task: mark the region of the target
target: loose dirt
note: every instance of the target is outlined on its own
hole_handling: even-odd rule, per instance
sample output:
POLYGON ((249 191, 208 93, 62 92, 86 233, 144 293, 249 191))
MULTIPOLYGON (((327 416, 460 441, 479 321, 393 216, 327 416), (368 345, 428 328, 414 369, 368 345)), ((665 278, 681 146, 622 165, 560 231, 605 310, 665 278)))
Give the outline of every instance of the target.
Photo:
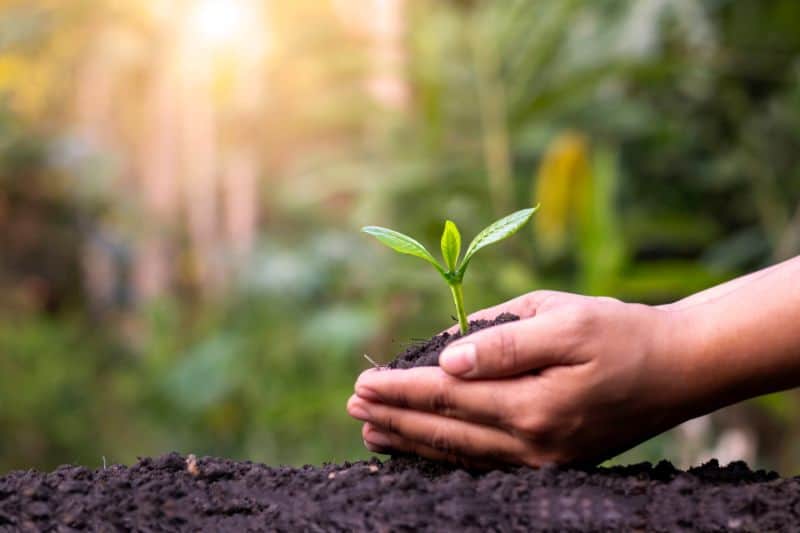
POLYGON ((753 472, 740 462, 722 468, 714 461, 684 473, 665 463, 581 470, 515 468, 474 474, 444 465, 408 458, 297 468, 277 467, 205 457, 190 461, 175 453, 158 458, 144 458, 131 467, 117 466, 94 470, 66 465, 49 474, 21 470, 0 478, 0 531, 374 531, 683 531, 796 531, 800 520, 800 481, 780 478, 775 473, 753 472))
MULTIPOLYGON (((448 344, 462 337, 460 332, 452 334, 444 332, 426 341, 414 344, 408 348, 387 365, 391 369, 404 369, 422 366, 438 366, 439 355, 448 344)), ((518 316, 507 313, 499 314, 493 321, 485 320, 470 321, 468 333, 473 333, 497 325, 519 320, 518 316)))

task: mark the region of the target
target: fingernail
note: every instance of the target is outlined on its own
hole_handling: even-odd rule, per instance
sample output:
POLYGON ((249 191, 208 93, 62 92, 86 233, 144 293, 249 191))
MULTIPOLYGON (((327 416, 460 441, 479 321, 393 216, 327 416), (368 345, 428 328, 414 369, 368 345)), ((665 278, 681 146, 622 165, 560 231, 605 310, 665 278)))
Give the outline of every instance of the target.
POLYGON ((388 435, 377 431, 370 431, 365 439, 368 443, 381 448, 387 448, 391 446, 391 441, 388 435))
POLYGON ((388 453, 388 449, 374 444, 369 442, 366 440, 362 439, 362 441, 365 447, 370 451, 376 453, 388 453))
POLYGON ((369 413, 360 402, 356 398, 355 401, 352 397, 348 403, 347 408, 348 413, 353 417, 359 420, 365 421, 369 421, 369 413))
POLYGON ((378 394, 372 389, 368 387, 361 385, 356 385, 355 390, 357 396, 369 401, 378 401, 380 398, 378 394))
POLYGON ((442 368, 450 374, 459 376, 469 372, 474 369, 476 360, 476 348, 474 344, 470 343, 451 345, 441 354, 439 363, 442 368))

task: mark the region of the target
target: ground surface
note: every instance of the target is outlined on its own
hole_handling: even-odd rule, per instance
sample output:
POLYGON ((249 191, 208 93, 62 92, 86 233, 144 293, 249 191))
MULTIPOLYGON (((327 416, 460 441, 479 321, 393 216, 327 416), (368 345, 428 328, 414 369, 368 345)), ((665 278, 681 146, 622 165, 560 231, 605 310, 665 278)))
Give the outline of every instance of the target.
MULTIPOLYGON (((478 473, 407 457, 316 467, 291 468, 170 454, 159 458, 147 458, 130 467, 118 466, 95 470, 67 465, 47 474, 30 471, 13 472, 0 479, 0 531, 378 531, 760 531, 800 531, 800 478, 782 479, 773 473, 753 472, 740 462, 722 468, 713 462, 683 473, 665 462, 604 469, 515 468, 478 473)), ((404 367, 437 363, 439 351, 456 337, 444 334, 410 348, 390 366, 404 367)), ((488 327, 493 323, 481 322, 474 328, 488 327)), ((500 321, 517 319, 506 315, 500 321)))
POLYGON ((478 474, 405 458, 319 467, 276 468, 204 457, 190 466, 182 455, 173 454, 155 459, 144 459, 131 467, 114 466, 93 471, 82 467, 63 467, 51 473, 16 472, 0 479, 0 531, 452 531, 629 531, 722 530, 765 531, 792 531, 800 525, 800 481, 749 470, 742 463, 720 468, 714 463, 683 473, 666 463, 584 471, 522 468, 478 474))

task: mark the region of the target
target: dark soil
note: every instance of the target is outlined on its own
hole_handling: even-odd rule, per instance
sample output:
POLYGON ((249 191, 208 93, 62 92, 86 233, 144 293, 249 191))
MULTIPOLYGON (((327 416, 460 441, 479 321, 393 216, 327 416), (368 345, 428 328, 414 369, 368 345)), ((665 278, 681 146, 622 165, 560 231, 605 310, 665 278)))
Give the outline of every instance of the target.
MULTIPOLYGON (((412 345, 387 365, 391 369, 404 369, 422 366, 438 366, 439 355, 448 344, 462 337, 461 333, 450 334, 445 332, 423 342, 412 345)), ((493 326, 518 320, 518 316, 507 313, 499 314, 493 321, 483 320, 471 321, 468 333, 472 333, 493 326)))
POLYGON ((184 456, 172 454, 156 459, 144 459, 131 467, 116 466, 95 470, 66 465, 49 474, 18 471, 0 479, 0 531, 492 531, 730 531, 796 531, 800 522, 800 480, 779 478, 775 473, 752 472, 741 462, 721 468, 714 462, 683 473, 665 462, 607 469, 573 470, 520 468, 476 474, 438 464, 404 458, 300 468, 278 467, 203 457, 190 469, 184 456))
MULTIPOLYGON (((303 468, 279 467, 220 459, 185 457, 174 453, 158 458, 147 458, 130 467, 118 466, 94 470, 66 465, 49 474, 32 471, 15 471, 0 479, 0 532, 11 531, 377 531, 796 531, 800 530, 800 478, 783 479, 773 472, 752 471, 741 461, 721 468, 715 461, 683 473, 665 461, 653 466, 648 463, 624 467, 579 469, 518 467, 480 473, 409 457, 303 468)), ((441 348, 459 336, 445 333, 407 350, 391 366, 402 368, 423 364, 436 365, 441 348)), ((491 326, 496 321, 473 324, 475 329, 491 326)), ((517 319, 510 315, 497 318, 502 322, 517 319)))

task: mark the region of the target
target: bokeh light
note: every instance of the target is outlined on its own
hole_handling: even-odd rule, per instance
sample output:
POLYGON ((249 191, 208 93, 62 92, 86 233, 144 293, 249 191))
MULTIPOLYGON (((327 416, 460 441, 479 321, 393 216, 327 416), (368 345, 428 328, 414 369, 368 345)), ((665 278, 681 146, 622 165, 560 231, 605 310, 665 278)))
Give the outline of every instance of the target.
POLYGON ((242 32, 246 25, 248 18, 241 3, 234 0, 202 0, 196 4, 189 18, 190 27, 198 37, 211 43, 222 43, 229 41, 242 32))

